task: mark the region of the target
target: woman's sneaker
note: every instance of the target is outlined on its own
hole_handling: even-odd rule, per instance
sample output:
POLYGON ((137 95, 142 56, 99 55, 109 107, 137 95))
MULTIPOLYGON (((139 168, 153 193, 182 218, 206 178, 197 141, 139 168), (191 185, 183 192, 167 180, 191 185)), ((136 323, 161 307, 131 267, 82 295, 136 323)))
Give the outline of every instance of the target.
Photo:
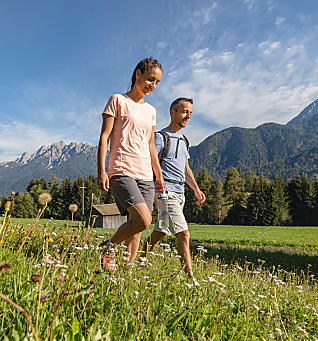
POLYGON ((116 257, 116 250, 112 248, 108 247, 105 247, 102 252, 101 263, 103 267, 107 270, 114 272, 117 270, 116 257))

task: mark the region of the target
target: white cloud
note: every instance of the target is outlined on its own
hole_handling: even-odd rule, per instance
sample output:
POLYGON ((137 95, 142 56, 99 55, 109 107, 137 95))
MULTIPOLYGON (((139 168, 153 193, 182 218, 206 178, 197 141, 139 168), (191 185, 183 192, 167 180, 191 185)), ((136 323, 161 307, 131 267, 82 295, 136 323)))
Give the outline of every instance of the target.
POLYGON ((242 1, 246 4, 248 9, 251 10, 255 10, 257 5, 257 0, 244 0, 242 1))
POLYGON ((279 25, 283 23, 285 20, 285 18, 283 17, 277 17, 275 23, 275 25, 279 25))
POLYGON ((61 140, 63 138, 59 135, 53 135, 49 132, 34 125, 28 124, 21 122, 10 122, 6 124, 0 124, 0 143, 2 151, 0 153, 0 162, 9 161, 13 161, 18 157, 24 152, 33 152, 41 146, 47 144, 51 144, 52 142, 61 140))
POLYGON ((162 49, 166 48, 167 47, 167 43, 163 42, 158 42, 157 44, 157 48, 162 49))
POLYGON ((306 53, 304 46, 300 43, 296 45, 291 44, 287 48, 277 41, 264 41, 258 45, 245 43, 233 51, 217 51, 207 48, 201 49, 191 54, 187 62, 175 72, 169 74, 169 79, 159 91, 159 96, 165 101, 172 101, 175 97, 185 96, 194 97, 194 114, 190 121, 191 133, 189 137, 192 144, 199 142, 216 131, 231 126, 239 126, 252 128, 267 122, 286 123, 295 116, 306 106, 318 97, 318 65, 312 61, 306 53), (251 54, 253 49, 253 59, 249 58, 251 54))
POLYGON ((261 51, 266 55, 267 55, 271 54, 274 50, 278 49, 281 45, 281 43, 276 41, 277 42, 273 42, 266 41, 262 42, 258 45, 258 46, 261 51))

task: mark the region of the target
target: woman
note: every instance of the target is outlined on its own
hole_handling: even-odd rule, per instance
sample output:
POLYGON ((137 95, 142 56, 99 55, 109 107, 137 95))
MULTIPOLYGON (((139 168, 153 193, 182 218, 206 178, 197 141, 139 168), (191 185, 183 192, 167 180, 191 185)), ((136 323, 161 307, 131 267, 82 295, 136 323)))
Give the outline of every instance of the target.
MULTIPOLYGON (((98 182, 101 189, 107 191, 110 187, 114 196, 119 209, 123 215, 129 214, 128 221, 120 226, 112 237, 106 244, 106 254, 110 243, 118 244, 125 241, 130 253, 130 264, 135 260, 139 246, 141 232, 150 226, 152 219, 151 213, 153 205, 154 193, 153 172, 154 172, 159 190, 164 191, 165 187, 154 141, 154 127, 156 123, 156 111, 154 107, 146 102, 143 98, 152 92, 160 81, 162 76, 162 65, 151 57, 142 60, 138 63, 133 73, 131 83, 131 88, 126 94, 116 94, 111 96, 103 112, 103 121, 98 149, 98 182), (108 167, 108 175, 105 170, 105 163, 109 138, 110 140, 110 147, 108 167)), ((110 254, 103 257, 103 263, 112 270, 114 259, 110 259, 110 254)))

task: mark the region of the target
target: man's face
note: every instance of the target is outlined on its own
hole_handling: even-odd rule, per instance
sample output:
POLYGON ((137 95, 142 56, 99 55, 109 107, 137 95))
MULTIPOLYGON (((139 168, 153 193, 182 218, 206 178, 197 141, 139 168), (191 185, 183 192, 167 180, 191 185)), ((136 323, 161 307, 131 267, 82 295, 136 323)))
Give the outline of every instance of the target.
POLYGON ((192 112, 192 105, 190 102, 186 101, 183 101, 179 103, 179 105, 176 110, 171 109, 171 114, 172 122, 181 128, 185 128, 191 116, 192 112))

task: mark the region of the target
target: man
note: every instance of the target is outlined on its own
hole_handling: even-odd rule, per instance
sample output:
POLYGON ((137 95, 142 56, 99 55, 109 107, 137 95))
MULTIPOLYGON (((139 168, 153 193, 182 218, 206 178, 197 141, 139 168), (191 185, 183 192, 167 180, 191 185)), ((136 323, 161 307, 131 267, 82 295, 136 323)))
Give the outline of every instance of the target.
MULTIPOLYGON (((176 236, 178 252, 184 265, 184 270, 190 278, 193 278, 192 263, 189 245, 190 235, 183 211, 185 201, 184 190, 184 184, 187 183, 193 191, 198 200, 198 204, 205 202, 205 195, 199 188, 188 163, 189 156, 187 139, 181 134, 181 129, 185 128, 191 116, 193 100, 190 98, 179 98, 174 100, 170 107, 170 111, 171 121, 168 127, 155 134, 155 143, 157 150, 168 195, 168 203, 169 226, 165 227, 160 226, 158 220, 154 227, 154 230, 145 243, 143 247, 144 252, 152 251, 162 238, 167 234, 173 234, 176 236)), ((158 193, 156 193, 155 200, 158 204, 158 193)))

